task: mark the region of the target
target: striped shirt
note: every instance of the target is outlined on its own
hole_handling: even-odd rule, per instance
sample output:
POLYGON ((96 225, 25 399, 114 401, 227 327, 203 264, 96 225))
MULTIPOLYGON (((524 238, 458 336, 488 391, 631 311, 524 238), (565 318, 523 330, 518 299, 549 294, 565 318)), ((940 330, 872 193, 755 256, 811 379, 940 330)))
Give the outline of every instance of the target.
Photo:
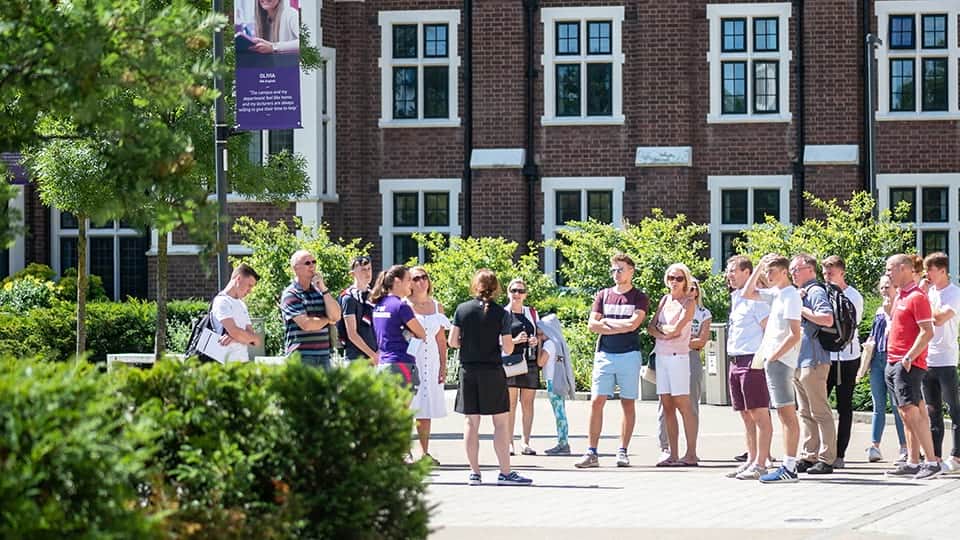
POLYGON ((295 279, 283 292, 280 301, 280 311, 285 324, 285 351, 288 356, 296 351, 300 353, 305 363, 328 363, 330 355, 330 343, 329 326, 317 331, 306 331, 301 329, 294 319, 301 315, 307 315, 313 317, 327 317, 323 294, 312 286, 305 291, 295 279))

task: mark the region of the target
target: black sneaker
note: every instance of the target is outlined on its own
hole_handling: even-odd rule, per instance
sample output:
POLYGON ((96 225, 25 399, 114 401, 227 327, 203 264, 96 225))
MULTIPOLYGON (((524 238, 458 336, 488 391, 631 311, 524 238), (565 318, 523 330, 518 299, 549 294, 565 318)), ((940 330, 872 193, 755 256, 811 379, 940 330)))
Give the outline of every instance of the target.
POLYGON ((911 465, 906 463, 897 465, 894 469, 885 472, 885 477, 892 477, 913 478, 920 472, 921 468, 919 465, 911 465))
POLYGON ((942 469, 939 463, 934 463, 932 464, 926 463, 921 466, 919 472, 914 477, 915 480, 927 480, 935 478, 941 475, 942 469))
POLYGON ((804 473, 814 465, 815 463, 802 459, 797 461, 797 466, 796 468, 798 473, 804 473))
POLYGON ((749 453, 745 452, 741 454, 733 457, 734 461, 739 462, 746 462, 749 453))
POLYGON ((833 466, 824 462, 817 462, 808 468, 806 471, 807 474, 817 475, 826 474, 830 474, 834 472, 833 466))

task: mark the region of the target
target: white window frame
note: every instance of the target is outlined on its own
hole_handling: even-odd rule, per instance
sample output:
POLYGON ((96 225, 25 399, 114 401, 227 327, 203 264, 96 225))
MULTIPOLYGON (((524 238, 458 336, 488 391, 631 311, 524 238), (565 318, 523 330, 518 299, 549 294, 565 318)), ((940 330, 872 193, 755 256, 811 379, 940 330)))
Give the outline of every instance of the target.
POLYGON ((949 272, 956 277, 960 268, 960 210, 957 205, 960 198, 960 173, 923 173, 921 174, 877 174, 878 206, 880 210, 893 210, 890 206, 890 188, 914 188, 916 205, 915 211, 916 221, 912 223, 916 232, 916 253, 922 253, 922 231, 948 231, 947 245, 949 254, 949 272), (922 221, 922 188, 944 188, 948 188, 947 198, 948 204, 948 221, 928 223, 922 221))
MULTIPOLYGON (((541 179, 541 191, 543 195, 544 219, 541 231, 544 241, 556 239, 557 231, 569 228, 563 225, 556 225, 556 191, 581 191, 581 216, 587 216, 587 191, 612 191, 612 225, 618 228, 623 228, 623 196, 625 189, 625 177, 546 177, 541 179)), ((555 276, 557 271, 557 257, 555 248, 545 247, 544 272, 550 276, 555 276)))
POLYGON ((923 1, 876 1, 875 6, 877 19, 878 37, 884 42, 874 50, 877 64, 878 109, 875 116, 878 121, 913 120, 951 120, 960 119, 960 106, 958 106, 958 59, 960 59, 960 47, 958 47, 958 14, 960 14, 960 1, 955 0, 923 1), (947 99, 948 111, 922 111, 923 84, 922 58, 947 58, 947 99), (914 59, 914 86, 916 111, 890 111, 890 59, 914 59), (915 19, 915 48, 911 50, 897 49, 889 49, 889 19, 891 15, 913 15, 915 19), (947 14, 947 49, 923 49, 922 44, 923 34, 921 17, 925 14, 947 14))
MULTIPOLYGON (((14 236, 14 241, 12 245, 6 249, 8 257, 8 266, 9 276, 25 268, 25 233, 23 230, 14 236)), ((11 210, 19 212, 20 218, 18 225, 24 225, 25 213, 25 206, 24 185, 20 184, 14 184, 13 187, 16 191, 16 195, 7 202, 7 207, 11 210)))
MULTIPOLYGON (((379 189, 382 200, 381 224, 379 231, 381 238, 383 269, 392 265, 405 263, 407 261, 393 261, 394 246, 393 235, 398 234, 425 233, 439 232, 448 234, 451 238, 461 236, 461 227, 459 219, 459 198, 461 191, 461 179, 381 179, 379 189), (446 227, 424 226, 424 192, 448 192, 449 225, 446 227), (398 193, 413 193, 418 193, 418 226, 393 227, 394 201, 393 194, 398 193)), ((421 245, 418 256, 420 260, 424 260, 424 249, 421 245)))
MULTIPOLYGON (((87 220, 87 230, 88 248, 86 260, 86 271, 90 272, 91 259, 89 249, 89 240, 96 238, 113 238, 113 275, 114 291, 106 291, 109 298, 117 301, 122 300, 119 296, 121 278, 119 261, 120 257, 119 238, 132 238, 142 236, 142 232, 132 228, 120 227, 120 220, 113 220, 113 228, 93 228, 89 220, 87 220)), ((61 211, 53 206, 50 213, 51 219, 51 266, 58 277, 62 276, 63 269, 60 257, 60 242, 62 238, 79 238, 79 229, 62 229, 60 225, 61 221, 61 211)), ((145 257, 150 256, 150 251, 145 253, 145 257)))
POLYGON ((720 272, 726 263, 722 259, 722 233, 737 232, 750 229, 756 221, 754 214, 754 189, 778 189, 780 193, 780 223, 790 224, 790 198, 793 177, 789 175, 766 175, 764 176, 707 176, 707 185, 710 196, 710 234, 711 254, 714 272, 720 272), (722 224, 722 194, 724 190, 748 190, 747 209, 747 224, 722 224))
POLYGON ((541 57, 544 85, 544 113, 541 119, 542 126, 573 125, 621 125, 625 123, 625 117, 623 111, 623 66, 625 58, 622 48, 624 6, 610 7, 579 7, 545 8, 541 9, 541 20, 544 26, 544 53, 541 57), (587 116, 586 83, 587 71, 585 66, 596 61, 612 64, 612 87, 613 99, 611 116, 587 116), (555 67, 556 63, 581 63, 581 116, 557 117, 556 112, 556 76, 555 67), (555 35, 556 23, 579 21, 581 30, 580 35, 581 54, 577 56, 557 56, 555 51, 556 43, 555 35), (611 34, 611 55, 587 55, 587 21, 612 20, 611 34))
POLYGON ((412 10, 410 11, 381 11, 378 18, 381 31, 381 52, 378 64, 381 70, 381 115, 378 122, 379 128, 411 128, 456 127, 460 126, 458 93, 459 85, 458 73, 461 61, 458 51, 458 29, 460 18, 460 10, 412 10), (393 66, 416 66, 418 70, 418 119, 393 119, 393 66), (448 118, 423 118, 423 70, 424 66, 448 66, 448 118), (397 24, 416 24, 418 28, 418 58, 406 59, 393 59, 393 36, 392 27, 397 24), (422 54, 423 34, 423 26, 430 24, 448 24, 448 55, 444 58, 424 58, 422 54))
POLYGON ((709 68, 709 86, 710 96, 707 123, 764 123, 789 122, 793 119, 790 110, 790 63, 793 56, 790 47, 790 19, 792 10, 790 2, 764 3, 707 4, 707 18, 709 22, 709 49, 707 53, 709 68), (745 61, 747 65, 746 74, 747 114, 722 114, 722 64, 726 61, 745 61), (779 113, 753 113, 754 95, 754 61, 778 61, 778 84, 779 113), (778 18, 778 52, 753 52, 753 18, 778 18), (747 18, 745 38, 747 46, 745 52, 722 52, 722 20, 727 18, 747 18))

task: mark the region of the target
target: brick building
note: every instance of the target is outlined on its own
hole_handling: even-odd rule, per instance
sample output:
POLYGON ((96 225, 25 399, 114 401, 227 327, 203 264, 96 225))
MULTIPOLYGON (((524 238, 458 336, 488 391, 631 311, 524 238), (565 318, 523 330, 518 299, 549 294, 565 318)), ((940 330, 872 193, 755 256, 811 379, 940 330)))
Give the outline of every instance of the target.
MULTIPOLYGON (((590 217, 614 223, 639 220, 655 207, 710 225, 709 244, 715 262, 727 257, 733 237, 767 214, 786 222, 812 214, 800 194, 843 198, 871 184, 866 97, 865 34, 874 33, 882 42, 871 52, 875 81, 875 182, 882 209, 905 199, 914 203, 920 253, 941 250, 960 255, 960 34, 960 0, 733 2, 621 0, 318 0, 301 3, 301 16, 327 61, 324 70, 303 77, 303 130, 265 134, 252 151, 265 154, 289 146, 309 159, 312 196, 281 209, 236 200, 230 212, 274 219, 295 215, 329 224, 335 236, 360 237, 376 244, 375 259, 382 267, 418 254, 411 232, 438 231, 452 235, 498 235, 521 242, 552 238, 565 221, 590 217)), ((22 200, 31 230, 20 260, 50 262, 59 272, 69 258, 69 229, 56 211, 44 212, 27 186, 22 200)), ((174 295, 208 295, 214 286, 197 271, 196 249, 174 237, 171 287, 174 295)), ((115 279, 124 282, 123 257, 157 241, 128 239, 119 223, 104 238, 113 238, 115 279)), ((151 251, 130 268, 153 271, 151 251)), ((553 273, 559 261, 550 251, 544 257, 545 270, 553 273)))

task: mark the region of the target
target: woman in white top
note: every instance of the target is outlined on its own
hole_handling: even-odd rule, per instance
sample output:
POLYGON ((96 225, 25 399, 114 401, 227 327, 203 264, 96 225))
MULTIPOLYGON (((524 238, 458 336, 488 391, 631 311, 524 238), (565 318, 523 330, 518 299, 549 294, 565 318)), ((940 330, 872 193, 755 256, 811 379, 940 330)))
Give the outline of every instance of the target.
MULTIPOLYGON (((694 416, 699 417, 699 407, 702 391, 703 367, 700 353, 710 336, 710 325, 712 321, 712 313, 703 306, 700 284, 696 278, 691 279, 690 296, 696 303, 696 310, 691 323, 691 329, 689 345, 690 349, 690 391, 689 396, 694 416)), ((661 453, 661 460, 667 458, 669 454, 669 446, 662 402, 658 407, 658 436, 661 453)))
POLYGON ((442 306, 432 296, 432 284, 426 270, 418 265, 410 270, 412 282, 412 294, 406 298, 406 302, 411 305, 416 317, 424 328, 426 336, 416 355, 416 365, 420 380, 420 384, 411 404, 417 420, 417 431, 423 456, 439 466, 438 460, 429 454, 429 440, 431 429, 431 419, 446 416, 444 388, 447 354, 447 343, 445 329, 450 329, 451 323, 444 314, 442 306))
POLYGON ((255 36, 252 40, 255 44, 250 48, 257 53, 264 54, 295 52, 299 50, 299 15, 297 10, 290 7, 287 0, 256 0, 257 4, 255 10, 255 36))
POLYGON ((693 412, 690 397, 690 347, 691 323, 696 311, 696 303, 689 295, 692 279, 690 271, 684 264, 675 263, 666 270, 664 282, 671 291, 661 299, 656 315, 648 324, 648 333, 656 339, 654 351, 656 356, 657 392, 663 406, 669 445, 669 455, 658 462, 656 466, 698 466, 696 447, 698 421, 693 412), (687 450, 683 457, 678 459, 679 428, 676 416, 678 410, 683 420, 687 450))

